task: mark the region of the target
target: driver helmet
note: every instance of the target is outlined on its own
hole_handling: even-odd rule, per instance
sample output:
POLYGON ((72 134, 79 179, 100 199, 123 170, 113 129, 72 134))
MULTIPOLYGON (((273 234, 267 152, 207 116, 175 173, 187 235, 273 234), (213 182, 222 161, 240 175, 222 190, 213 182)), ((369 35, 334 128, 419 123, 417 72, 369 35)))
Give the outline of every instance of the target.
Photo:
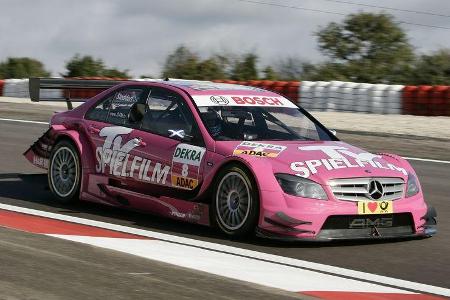
POLYGON ((219 136, 221 134, 222 130, 222 120, 218 112, 214 110, 209 110, 207 111, 202 113, 202 118, 208 130, 213 137, 219 136))

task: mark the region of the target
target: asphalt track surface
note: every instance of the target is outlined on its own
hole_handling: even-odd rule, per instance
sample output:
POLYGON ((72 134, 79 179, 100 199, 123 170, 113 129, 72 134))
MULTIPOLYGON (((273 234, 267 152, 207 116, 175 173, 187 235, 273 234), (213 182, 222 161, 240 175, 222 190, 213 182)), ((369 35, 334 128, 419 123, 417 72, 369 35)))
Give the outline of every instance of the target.
POLYGON ((296 299, 301 298, 294 294, 234 280, 158 262, 144 259, 131 255, 49 237, 0 228, 0 266, 0 299, 44 299, 48 300, 59 299, 236 299, 244 298, 251 299, 296 299))
MULTIPOLYGON (((419 175, 428 203, 436 207, 438 214, 438 235, 429 239, 397 240, 386 242, 345 242, 321 244, 300 242, 282 243, 256 238, 244 241, 231 241, 210 228, 170 220, 163 218, 86 203, 64 206, 54 202, 47 186, 45 174, 31 165, 22 157, 22 153, 46 129, 46 125, 5 121, 0 121, 0 203, 30 208, 149 230, 279 255, 443 287, 450 289, 450 165, 432 162, 411 161, 419 175)), ((153 299, 182 298, 226 299, 247 298, 293 298, 298 296, 277 290, 249 284, 139 258, 133 256, 61 240, 0 228, 0 299, 24 299, 97 298, 126 299, 149 296, 153 299)), ((415 153, 409 139, 386 137, 389 142, 380 143, 384 137, 352 134, 341 134, 341 139, 373 151, 389 151, 410 156, 418 153, 427 158, 446 159, 436 155, 436 150, 449 153, 448 142, 425 141, 429 148, 418 147, 415 153), (408 153, 401 153, 406 148, 408 153)), ((43 121, 47 121, 50 109, 21 113, 6 111, 0 105, 0 117, 43 121)))

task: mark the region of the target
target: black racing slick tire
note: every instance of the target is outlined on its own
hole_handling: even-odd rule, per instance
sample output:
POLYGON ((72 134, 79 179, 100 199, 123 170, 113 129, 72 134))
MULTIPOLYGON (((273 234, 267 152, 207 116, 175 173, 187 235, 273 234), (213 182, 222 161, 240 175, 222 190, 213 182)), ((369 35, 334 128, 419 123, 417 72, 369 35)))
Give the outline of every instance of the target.
POLYGON ((242 167, 238 164, 232 164, 225 167, 219 172, 214 185, 211 212, 212 223, 228 236, 233 237, 241 237, 250 235, 254 233, 259 219, 259 194, 257 186, 252 175, 247 169, 242 167))
POLYGON ((74 202, 79 200, 80 187, 81 183, 81 165, 79 153, 73 144, 65 139, 56 144, 51 153, 49 162, 48 175, 48 181, 50 189, 57 201, 65 204, 74 202))

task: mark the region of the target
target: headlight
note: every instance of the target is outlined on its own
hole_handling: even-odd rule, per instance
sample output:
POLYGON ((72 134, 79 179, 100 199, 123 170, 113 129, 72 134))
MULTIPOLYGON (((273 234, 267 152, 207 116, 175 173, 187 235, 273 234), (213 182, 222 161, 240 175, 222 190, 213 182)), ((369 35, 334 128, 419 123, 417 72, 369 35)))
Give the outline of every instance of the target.
POLYGON ((406 193, 406 197, 410 197, 416 195, 419 191, 419 187, 417 179, 412 173, 408 173, 407 189, 406 193))
POLYGON ((310 180, 302 177, 286 174, 274 174, 283 191, 288 194, 301 197, 308 198, 318 199, 323 200, 327 200, 327 196, 324 190, 321 185, 310 180))

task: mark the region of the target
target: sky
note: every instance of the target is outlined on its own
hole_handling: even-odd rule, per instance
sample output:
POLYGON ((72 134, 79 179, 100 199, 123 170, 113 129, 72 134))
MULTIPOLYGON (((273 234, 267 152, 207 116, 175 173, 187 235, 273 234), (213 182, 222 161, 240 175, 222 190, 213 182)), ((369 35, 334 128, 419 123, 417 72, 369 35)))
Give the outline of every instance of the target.
MULTIPOLYGON (((258 54, 260 67, 273 63, 281 58, 294 57, 310 62, 319 62, 325 59, 318 49, 314 33, 331 22, 341 22, 346 14, 362 12, 381 12, 383 9, 367 7, 330 0, 256 0, 254 1, 326 11, 330 13, 265 5, 236 0, 74 0, 0 0, 0 62, 9 57, 32 57, 40 60, 54 76, 64 73, 67 61, 77 53, 103 59, 107 66, 126 69, 134 76, 146 75, 159 76, 166 57, 179 45, 186 45, 203 57, 222 52, 241 54, 251 51, 258 54)), ((444 27, 448 29, 401 24, 417 53, 429 53, 440 48, 450 48, 450 0, 348 0, 342 2, 350 2, 446 15, 440 16, 384 9, 399 21, 444 27)))

